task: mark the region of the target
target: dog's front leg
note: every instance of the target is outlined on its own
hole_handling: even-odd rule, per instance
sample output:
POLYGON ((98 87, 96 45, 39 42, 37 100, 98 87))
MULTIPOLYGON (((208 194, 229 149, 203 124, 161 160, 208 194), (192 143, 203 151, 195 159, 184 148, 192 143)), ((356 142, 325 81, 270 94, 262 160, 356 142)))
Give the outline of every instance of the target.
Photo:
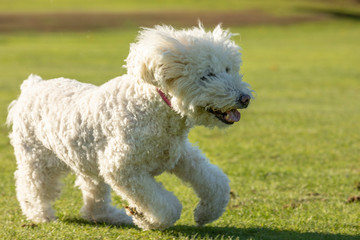
POLYGON ((149 174, 145 172, 138 172, 127 169, 122 171, 117 171, 116 176, 112 173, 107 174, 106 180, 113 190, 130 204, 126 207, 127 213, 132 216, 135 224, 144 230, 153 229, 164 229, 173 225, 180 217, 182 206, 178 199, 170 192, 164 189, 161 183, 156 182, 154 178, 149 174))
POLYGON ((225 174, 216 166, 210 163, 204 155, 197 148, 193 147, 188 143, 185 151, 175 167, 171 172, 184 181, 190 183, 200 200, 194 212, 195 221, 199 225, 203 225, 211 222, 220 217, 225 210, 229 200, 230 189, 229 184, 229 180, 225 174))

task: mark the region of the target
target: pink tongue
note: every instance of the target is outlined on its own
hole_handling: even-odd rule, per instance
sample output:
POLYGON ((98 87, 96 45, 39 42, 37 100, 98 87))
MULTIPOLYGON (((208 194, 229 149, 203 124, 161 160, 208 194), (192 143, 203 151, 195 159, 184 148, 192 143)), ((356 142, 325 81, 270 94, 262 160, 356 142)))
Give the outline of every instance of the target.
POLYGON ((226 112, 226 116, 224 118, 226 121, 231 122, 237 122, 239 121, 241 116, 240 113, 241 112, 239 112, 235 109, 231 110, 226 112))

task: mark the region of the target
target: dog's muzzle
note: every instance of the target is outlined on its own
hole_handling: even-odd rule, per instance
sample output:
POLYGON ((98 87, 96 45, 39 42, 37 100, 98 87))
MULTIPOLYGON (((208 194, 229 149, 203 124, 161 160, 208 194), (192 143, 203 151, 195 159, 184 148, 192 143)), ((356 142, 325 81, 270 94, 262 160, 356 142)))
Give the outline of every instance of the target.
POLYGON ((237 102, 239 106, 240 110, 242 108, 247 108, 250 102, 251 98, 249 95, 245 94, 244 94, 240 96, 237 102))
POLYGON ((232 124, 236 122, 240 121, 241 115, 239 111, 236 109, 241 109, 245 108, 249 105, 251 98, 250 96, 246 94, 242 94, 237 101, 236 106, 237 108, 232 109, 228 111, 214 110, 216 109, 209 108, 207 111, 210 113, 214 114, 216 118, 217 118, 221 121, 226 124, 232 124))

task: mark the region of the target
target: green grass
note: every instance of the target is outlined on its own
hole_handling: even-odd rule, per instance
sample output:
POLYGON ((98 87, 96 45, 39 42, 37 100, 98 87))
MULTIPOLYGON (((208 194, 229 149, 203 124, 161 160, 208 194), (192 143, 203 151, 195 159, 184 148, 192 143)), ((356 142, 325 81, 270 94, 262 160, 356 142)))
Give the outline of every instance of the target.
MULTIPOLYGON (((80 191, 74 188, 74 175, 64 179, 64 189, 61 197, 55 204, 59 221, 52 223, 33 225, 22 216, 15 194, 13 173, 17 165, 7 138, 8 130, 5 125, 0 125, 0 223, 0 239, 201 239, 340 239, 351 240, 360 239, 360 203, 346 203, 348 196, 360 195, 356 186, 360 181, 359 154, 360 130, 360 46, 358 42, 360 35, 358 22, 348 21, 328 21, 282 27, 274 26, 239 27, 230 29, 242 35, 235 40, 242 46, 244 63, 242 69, 245 78, 256 91, 256 99, 247 110, 243 111, 241 122, 226 130, 195 128, 190 135, 191 141, 198 145, 213 162, 221 167, 230 178, 233 197, 226 212, 218 221, 201 228, 195 228, 192 213, 197 201, 193 192, 173 176, 166 174, 159 177, 166 187, 177 195, 184 206, 181 219, 170 229, 163 231, 142 231, 137 228, 90 224, 80 219, 81 196, 80 191)), ((129 27, 120 29, 77 33, 48 33, 24 32, 0 34, 0 122, 5 122, 7 105, 19 94, 19 84, 32 72, 47 78, 62 76, 99 84, 125 72, 121 67, 128 52, 129 43, 133 41, 138 29, 129 27)), ((126 204, 114 194, 113 201, 120 207, 126 204)))

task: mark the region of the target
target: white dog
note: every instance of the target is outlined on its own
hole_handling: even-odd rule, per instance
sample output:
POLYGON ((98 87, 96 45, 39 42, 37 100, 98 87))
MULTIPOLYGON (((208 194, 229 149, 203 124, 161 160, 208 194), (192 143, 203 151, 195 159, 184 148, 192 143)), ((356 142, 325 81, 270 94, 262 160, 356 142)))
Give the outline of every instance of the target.
POLYGON ((164 189, 161 183, 155 181, 154 177, 166 171, 170 172, 191 185, 200 200, 194 212, 195 220, 199 226, 214 221, 222 215, 229 200, 230 187, 228 178, 219 168, 209 163, 208 159, 188 141, 188 134, 193 125, 199 125, 224 127, 240 120, 240 114, 237 109, 246 108, 252 96, 252 91, 239 74, 241 59, 240 48, 231 40, 232 34, 219 26, 209 33, 201 26, 190 29, 177 31, 167 26, 159 26, 141 31, 136 43, 131 44, 130 53, 126 61, 127 74, 116 78, 100 86, 96 86, 62 78, 45 81, 33 74, 22 84, 20 97, 10 104, 7 124, 12 125, 11 142, 14 148, 18 167, 15 173, 17 197, 23 212, 29 220, 36 222, 46 222, 56 219, 51 205, 60 193, 59 178, 70 170, 77 175, 76 185, 82 190, 84 205, 81 211, 85 218, 94 222, 104 222, 117 225, 134 223, 142 229, 164 229, 174 224, 180 217, 182 206, 178 199, 170 192, 164 189), (120 210, 111 205, 110 187, 130 205, 120 210))

